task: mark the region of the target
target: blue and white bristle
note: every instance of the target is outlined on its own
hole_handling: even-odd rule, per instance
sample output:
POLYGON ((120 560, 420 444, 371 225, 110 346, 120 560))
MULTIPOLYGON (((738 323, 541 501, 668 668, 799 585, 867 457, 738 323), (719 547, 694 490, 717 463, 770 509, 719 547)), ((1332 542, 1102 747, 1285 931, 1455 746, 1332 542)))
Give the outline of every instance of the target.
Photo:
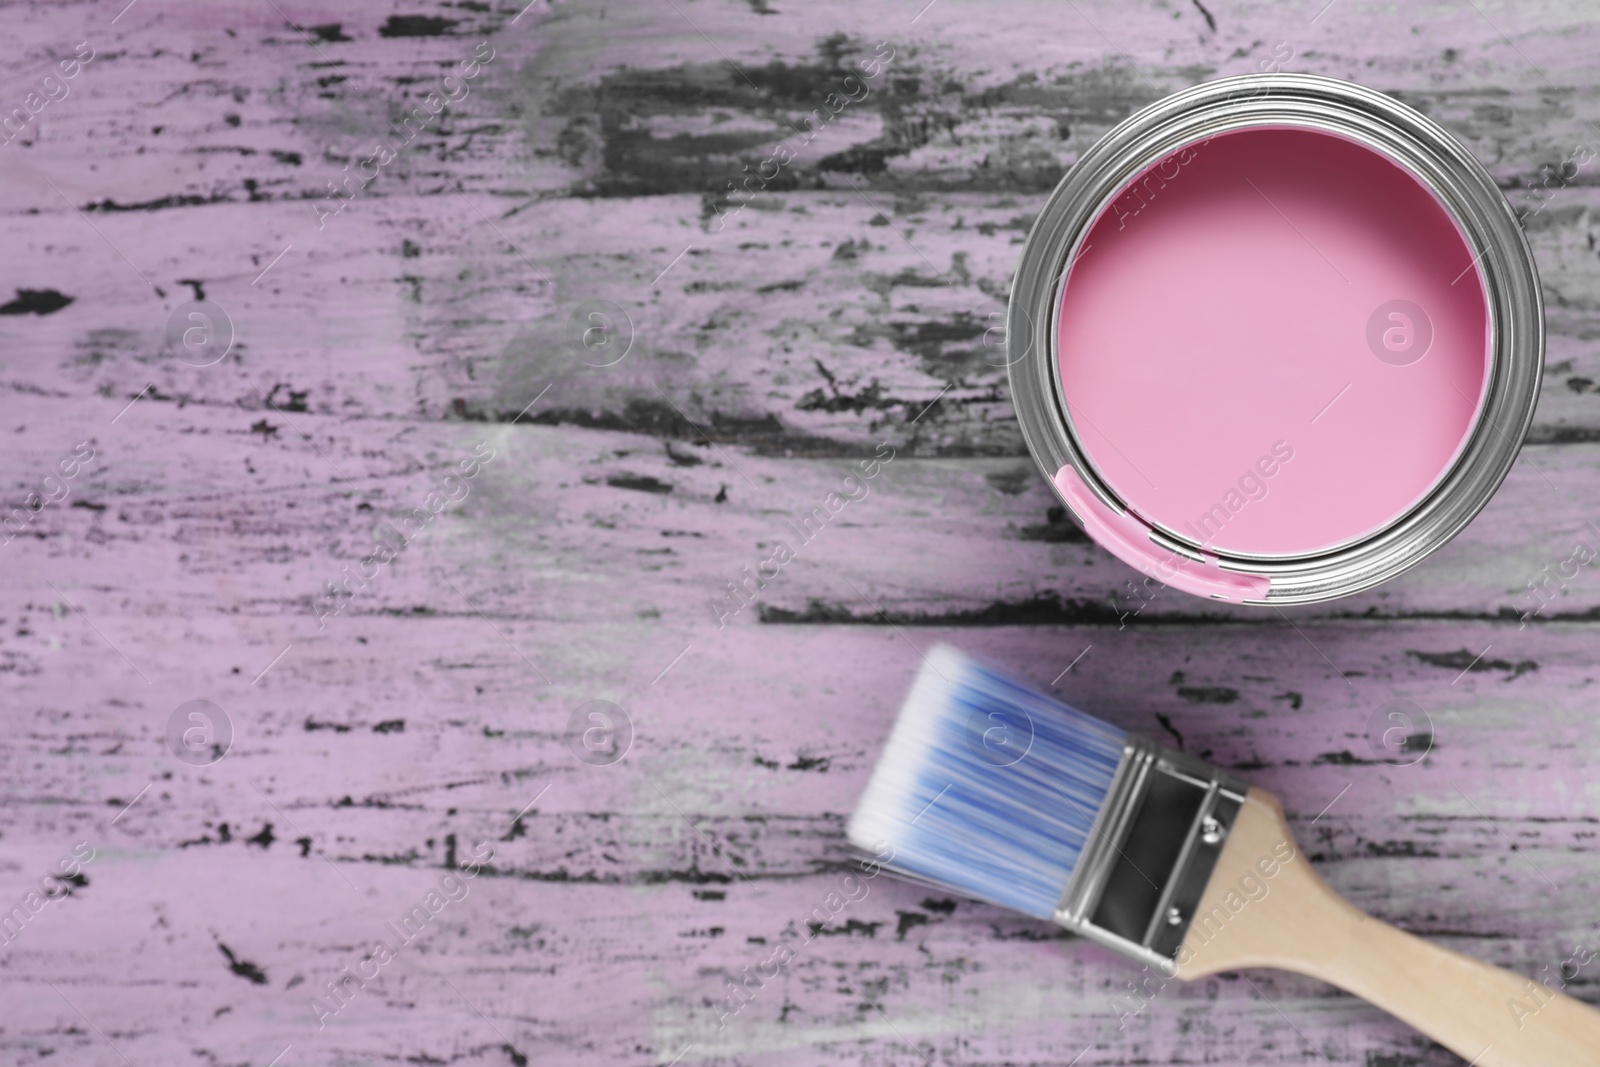
POLYGON ((1127 735, 1117 728, 1049 698, 943 644, 931 651, 905 702, 881 758, 846 830, 855 847, 882 855, 892 847, 889 866, 967 895, 1046 920, 1053 916, 1121 762, 1127 735))

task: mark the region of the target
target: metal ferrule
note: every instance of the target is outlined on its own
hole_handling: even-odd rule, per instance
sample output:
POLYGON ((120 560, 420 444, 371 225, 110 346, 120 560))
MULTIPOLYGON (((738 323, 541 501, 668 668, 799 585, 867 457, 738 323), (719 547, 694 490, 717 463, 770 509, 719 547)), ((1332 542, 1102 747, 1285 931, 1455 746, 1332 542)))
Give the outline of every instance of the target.
POLYGON ((1176 958, 1249 786, 1245 782, 1185 754, 1131 735, 1110 791, 1055 914, 1056 922, 1077 934, 1153 966, 1169 977, 1176 971, 1176 958))

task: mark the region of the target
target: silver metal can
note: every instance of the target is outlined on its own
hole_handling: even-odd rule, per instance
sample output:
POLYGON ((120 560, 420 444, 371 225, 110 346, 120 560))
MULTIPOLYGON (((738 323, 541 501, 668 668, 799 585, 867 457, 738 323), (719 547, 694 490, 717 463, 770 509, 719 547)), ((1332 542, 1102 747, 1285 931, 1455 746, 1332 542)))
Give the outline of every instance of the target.
POLYGON ((1108 132, 1075 163, 1048 200, 1026 240, 1012 286, 1006 330, 1010 385, 1019 423, 1032 456, 1081 524, 1113 554, 1167 584, 1203 596, 1245 603, 1277 605, 1323 601, 1356 593, 1396 576, 1448 541, 1484 507, 1514 463, 1533 417, 1544 353, 1543 307, 1533 257, 1515 213, 1482 165, 1445 130, 1419 112, 1381 93, 1352 83, 1317 76, 1277 73, 1228 78, 1195 86, 1146 107, 1108 132), (1416 179, 1452 217, 1477 264, 1485 290, 1489 347, 1484 395, 1454 461, 1422 499, 1380 529, 1311 554, 1288 556, 1218 550, 1137 516, 1096 468, 1068 409, 1058 350, 1059 316, 1073 264, 1089 231, 1130 183, 1185 147, 1221 134, 1254 128, 1304 130, 1331 134, 1379 153, 1416 179), (1071 469, 1090 495, 1075 499, 1061 489, 1056 474, 1071 469))

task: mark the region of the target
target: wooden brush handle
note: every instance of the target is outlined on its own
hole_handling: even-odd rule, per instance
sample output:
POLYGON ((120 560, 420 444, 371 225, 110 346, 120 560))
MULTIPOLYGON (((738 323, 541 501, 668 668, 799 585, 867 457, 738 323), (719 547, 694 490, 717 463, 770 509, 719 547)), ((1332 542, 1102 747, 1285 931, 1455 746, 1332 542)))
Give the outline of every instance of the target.
MULTIPOLYGON (((1178 977, 1188 979, 1246 967, 1280 968, 1327 981, 1395 1015, 1478 1067, 1600 1067, 1600 1012, 1547 986, 1435 945, 1369 917, 1345 901, 1318 876, 1294 842, 1277 799, 1253 788, 1231 831, 1179 955, 1178 977)), ((1560 966, 1554 960, 1547 981, 1560 988, 1560 966)), ((1590 959, 1573 959, 1573 967, 1590 959)))

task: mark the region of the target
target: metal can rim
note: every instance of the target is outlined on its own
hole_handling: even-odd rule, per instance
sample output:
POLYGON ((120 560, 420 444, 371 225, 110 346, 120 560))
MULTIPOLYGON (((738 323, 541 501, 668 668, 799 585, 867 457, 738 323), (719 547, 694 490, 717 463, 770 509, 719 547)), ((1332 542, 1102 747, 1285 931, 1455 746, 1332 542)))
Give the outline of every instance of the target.
POLYGON ((1533 418, 1544 354, 1543 305, 1533 255, 1513 209, 1480 162, 1444 128, 1398 100, 1364 86, 1312 74, 1250 74, 1203 83, 1148 105, 1113 128, 1083 154, 1058 184, 1028 234, 1014 278, 1007 313, 1007 363, 1014 407, 1030 453, 1079 521, 1089 525, 1056 483, 1055 472, 1071 467, 1098 501, 1116 515, 1136 518, 1095 469, 1071 428, 1059 375, 1056 345, 1059 309, 1070 266, 1090 228, 1131 180, 1184 146, 1217 134, 1248 128, 1303 128, 1347 138, 1385 156, 1425 184, 1454 220, 1477 257, 1489 319, 1489 368, 1474 424, 1453 463, 1425 497, 1378 531, 1331 549, 1293 557, 1260 557, 1207 548, 1202 552, 1146 526, 1153 548, 1228 575, 1251 576, 1267 583, 1263 594, 1216 597, 1272 605, 1325 601, 1365 590, 1398 575, 1450 540, 1488 503, 1514 462, 1533 418))

